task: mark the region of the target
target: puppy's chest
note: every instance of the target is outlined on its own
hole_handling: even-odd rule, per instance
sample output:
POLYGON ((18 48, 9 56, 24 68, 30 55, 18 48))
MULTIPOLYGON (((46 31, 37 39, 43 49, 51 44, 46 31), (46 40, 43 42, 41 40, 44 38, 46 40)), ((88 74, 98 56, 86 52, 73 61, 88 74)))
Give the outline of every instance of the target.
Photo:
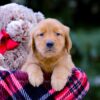
POLYGON ((50 73, 52 72, 55 66, 55 64, 49 61, 45 62, 41 62, 40 65, 41 69, 45 72, 50 73))

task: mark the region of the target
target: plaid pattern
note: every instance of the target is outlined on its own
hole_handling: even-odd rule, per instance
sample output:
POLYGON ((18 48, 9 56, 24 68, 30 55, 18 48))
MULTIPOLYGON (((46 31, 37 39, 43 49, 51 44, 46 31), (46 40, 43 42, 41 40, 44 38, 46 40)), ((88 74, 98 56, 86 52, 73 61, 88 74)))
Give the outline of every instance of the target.
POLYGON ((29 84, 28 79, 28 75, 26 73, 19 71, 0 71, 0 100, 55 100, 53 99, 58 100, 82 100, 82 99, 86 94, 89 89, 89 83, 86 75, 82 70, 75 68, 74 68, 72 72, 72 76, 70 77, 69 78, 69 82, 68 82, 63 90, 59 92, 57 92, 53 89, 51 87, 47 89, 48 88, 46 88, 42 85, 38 87, 33 87, 33 86, 29 84))

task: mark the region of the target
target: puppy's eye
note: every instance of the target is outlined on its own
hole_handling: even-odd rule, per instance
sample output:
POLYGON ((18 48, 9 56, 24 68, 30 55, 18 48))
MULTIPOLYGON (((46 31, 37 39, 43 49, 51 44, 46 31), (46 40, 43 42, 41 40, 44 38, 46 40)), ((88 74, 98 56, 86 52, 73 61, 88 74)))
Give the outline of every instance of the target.
POLYGON ((61 33, 56 32, 57 37, 58 36, 61 36, 61 33))
POLYGON ((40 33, 39 36, 44 36, 44 33, 40 33))

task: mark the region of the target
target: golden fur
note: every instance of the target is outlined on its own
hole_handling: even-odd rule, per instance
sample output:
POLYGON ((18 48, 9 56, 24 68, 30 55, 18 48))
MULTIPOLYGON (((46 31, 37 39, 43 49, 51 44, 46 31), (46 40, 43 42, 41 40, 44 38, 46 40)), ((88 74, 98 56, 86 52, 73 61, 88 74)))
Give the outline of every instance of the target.
POLYGON ((51 81, 52 88, 53 88, 57 91, 59 91, 64 88, 65 85, 68 80, 68 76, 72 75, 71 74, 72 69, 74 66, 74 65, 71 59, 70 50, 72 46, 71 40, 69 34, 69 27, 66 26, 61 23, 55 19, 54 19, 49 18, 42 21, 32 30, 31 34, 30 43, 29 41, 30 52, 27 60, 25 64, 23 65, 22 70, 27 72, 29 76, 29 82, 34 86, 38 86, 43 83, 44 77, 43 79, 43 74, 42 70, 47 73, 52 72, 51 81), (52 48, 48 48, 46 45, 47 41, 52 41, 54 44, 52 48))

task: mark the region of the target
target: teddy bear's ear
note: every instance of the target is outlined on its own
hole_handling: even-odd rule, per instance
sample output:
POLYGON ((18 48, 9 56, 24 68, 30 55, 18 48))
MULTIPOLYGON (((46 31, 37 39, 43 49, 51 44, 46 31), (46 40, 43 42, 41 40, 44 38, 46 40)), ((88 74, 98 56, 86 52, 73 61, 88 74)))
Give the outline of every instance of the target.
POLYGON ((37 23, 38 23, 46 18, 44 16, 41 12, 38 12, 34 13, 34 14, 36 18, 37 23))
POLYGON ((65 34, 65 46, 66 48, 68 53, 70 53, 71 47, 72 49, 72 44, 71 39, 69 34, 70 32, 70 28, 66 26, 64 26, 65 34))

